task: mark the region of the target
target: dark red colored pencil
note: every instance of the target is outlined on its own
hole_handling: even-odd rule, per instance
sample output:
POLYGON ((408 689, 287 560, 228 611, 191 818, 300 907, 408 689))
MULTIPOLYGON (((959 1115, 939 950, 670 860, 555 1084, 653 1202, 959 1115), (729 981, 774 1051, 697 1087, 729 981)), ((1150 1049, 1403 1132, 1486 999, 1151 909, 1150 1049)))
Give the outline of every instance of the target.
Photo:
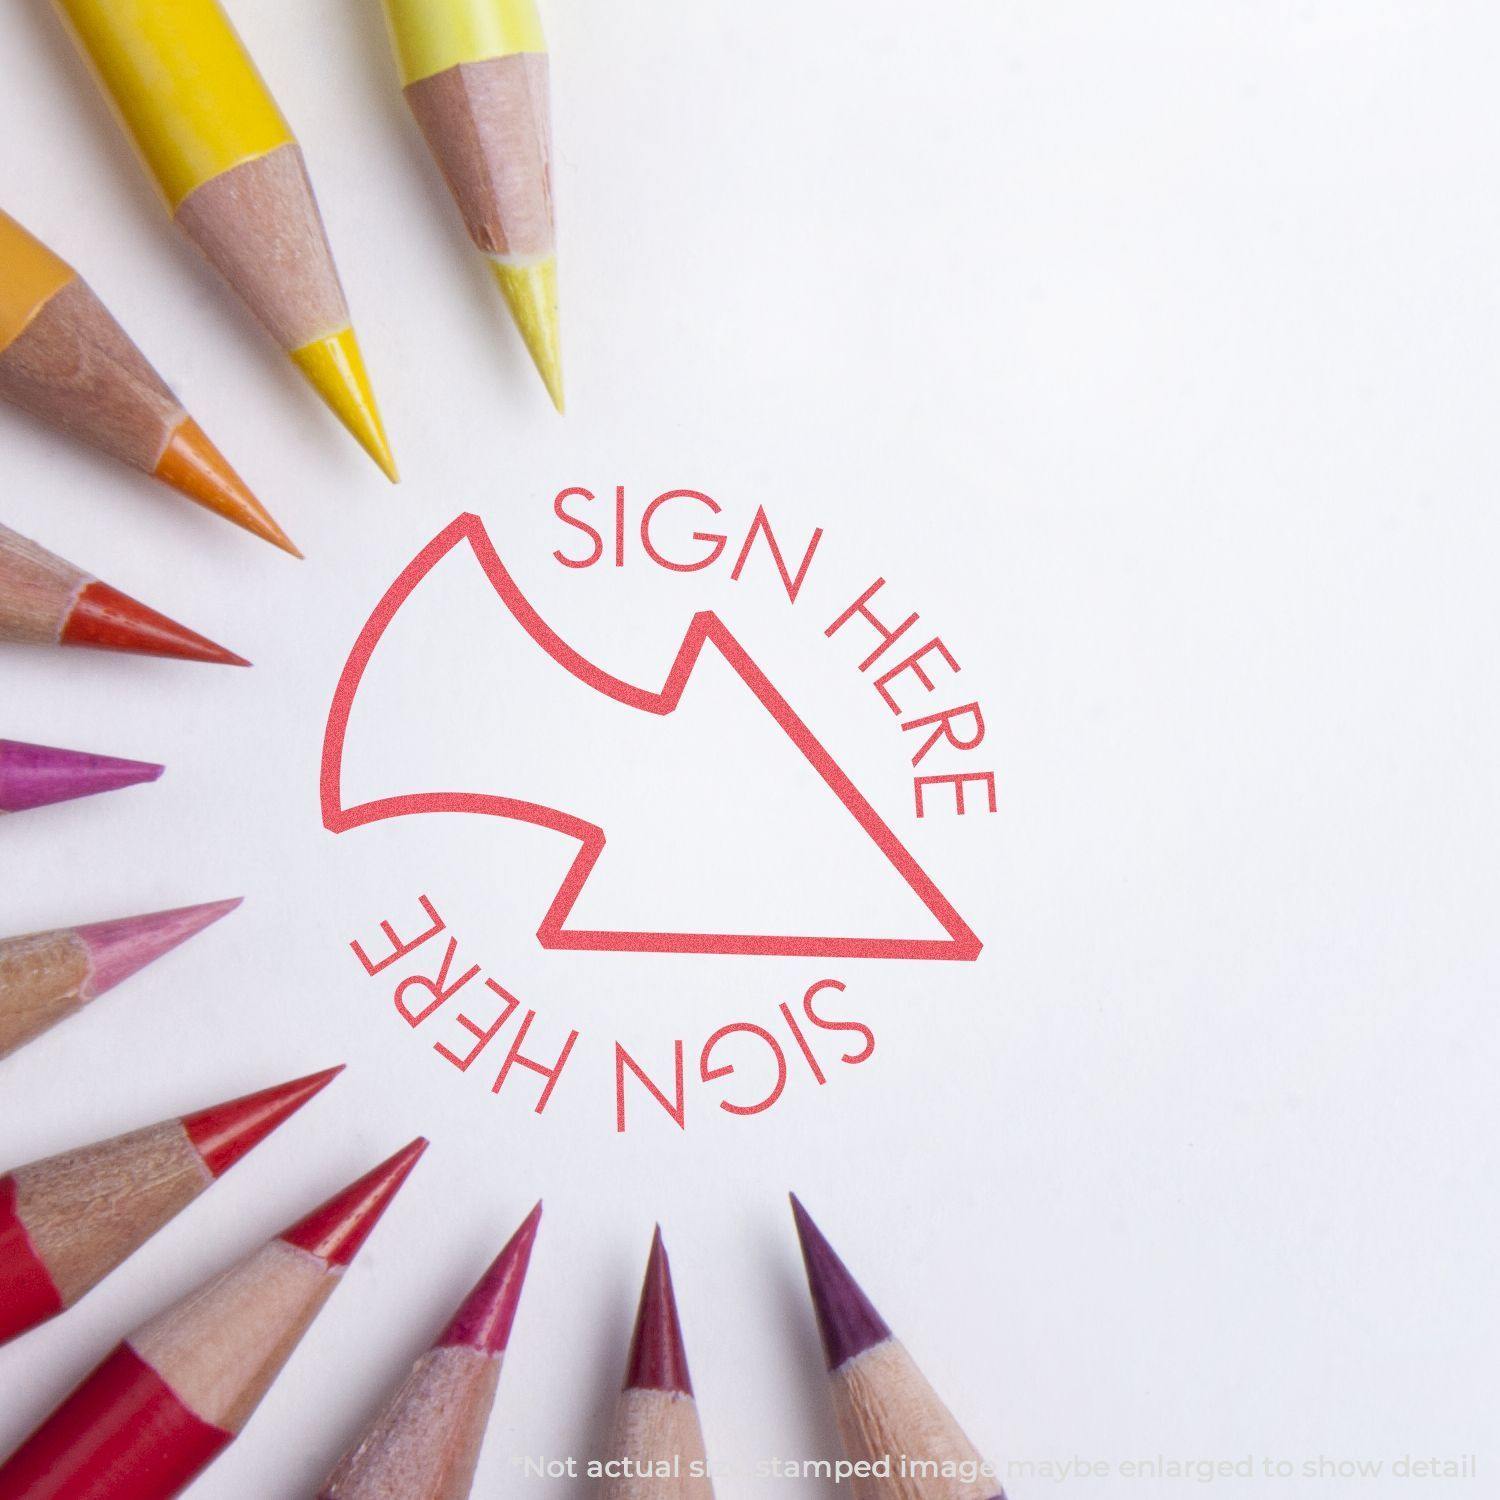
POLYGON ((319 1493, 319 1500, 463 1500, 469 1496, 541 1214, 539 1202, 459 1309, 433 1347, 419 1359, 372 1427, 340 1462, 319 1493))
POLYGON ((67 1309, 330 1082, 343 1068, 335 1068, 21 1167, 0 1178, 0 1344, 67 1309))
POLYGON ((873 1467, 875 1472, 850 1480, 854 1500, 1006 1500, 995 1470, 982 1459, 794 1194, 791 1200, 813 1302, 827 1360, 836 1415, 848 1460, 873 1467))
POLYGON ((693 1391, 667 1254, 659 1225, 653 1237, 628 1360, 624 1386, 616 1410, 604 1490, 607 1500, 712 1500, 713 1488, 708 1473, 706 1452, 693 1391))
POLYGON ((6 1500, 167 1500, 177 1495, 238 1435, 425 1148, 420 1137, 257 1251, 130 1335, 64 1401, 0 1468, 0 1495, 6 1500))

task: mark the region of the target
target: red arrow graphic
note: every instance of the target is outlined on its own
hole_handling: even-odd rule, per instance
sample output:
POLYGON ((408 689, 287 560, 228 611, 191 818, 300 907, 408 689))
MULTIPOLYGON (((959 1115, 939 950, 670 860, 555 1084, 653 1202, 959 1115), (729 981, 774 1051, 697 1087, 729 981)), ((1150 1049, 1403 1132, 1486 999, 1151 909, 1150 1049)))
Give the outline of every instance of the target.
POLYGON ((335 834, 390 818, 430 813, 478 814, 534 824, 578 840, 580 849, 538 929, 538 941, 546 949, 702 954, 973 961, 982 949, 977 936, 713 610, 694 614, 661 690, 655 692, 624 681, 595 666, 561 639, 534 610, 505 567, 478 515, 462 514, 426 545, 394 582, 363 627, 341 674, 326 725, 321 768, 321 800, 324 825, 335 834), (342 790, 344 748, 351 712, 365 672, 379 642, 404 603, 438 563, 466 541, 502 603, 529 636, 554 662, 591 689, 629 708, 663 717, 676 711, 705 644, 715 648, 948 935, 943 938, 905 940, 838 936, 569 929, 566 922, 607 843, 605 829, 562 810, 505 796, 471 792, 433 792, 396 796, 345 806, 342 790))

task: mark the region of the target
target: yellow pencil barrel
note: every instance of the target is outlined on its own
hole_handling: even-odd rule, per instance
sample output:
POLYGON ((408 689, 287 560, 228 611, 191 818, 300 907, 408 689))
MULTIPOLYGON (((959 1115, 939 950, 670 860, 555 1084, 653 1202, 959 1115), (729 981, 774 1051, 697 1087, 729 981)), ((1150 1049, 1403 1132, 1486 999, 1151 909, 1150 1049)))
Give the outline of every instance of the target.
POLYGON ((54 0, 78 40, 173 211, 197 187, 241 163, 293 142, 294 137, 218 0, 54 0))
POLYGON ((53 296, 75 278, 74 270, 13 218, 0 209, 0 352, 9 347, 53 296))
POLYGON ((518 53, 541 53, 547 51, 535 0, 386 0, 386 11, 404 86, 409 85, 463 63, 471 63, 518 53))

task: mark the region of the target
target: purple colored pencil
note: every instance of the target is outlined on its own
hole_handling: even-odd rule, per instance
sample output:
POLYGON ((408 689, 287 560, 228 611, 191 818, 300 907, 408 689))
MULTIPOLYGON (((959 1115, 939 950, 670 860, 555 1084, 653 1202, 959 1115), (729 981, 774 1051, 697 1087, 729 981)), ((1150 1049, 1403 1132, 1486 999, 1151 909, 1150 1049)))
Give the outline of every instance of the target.
POLYGON ((0 814, 17 812, 103 793, 159 779, 164 766, 17 741, 0 739, 0 814))
POLYGON ((853 1500, 1006 1500, 995 1468, 984 1461, 794 1194, 791 1202, 829 1372, 836 1418, 849 1462, 868 1466, 869 1472, 850 1479, 853 1500))

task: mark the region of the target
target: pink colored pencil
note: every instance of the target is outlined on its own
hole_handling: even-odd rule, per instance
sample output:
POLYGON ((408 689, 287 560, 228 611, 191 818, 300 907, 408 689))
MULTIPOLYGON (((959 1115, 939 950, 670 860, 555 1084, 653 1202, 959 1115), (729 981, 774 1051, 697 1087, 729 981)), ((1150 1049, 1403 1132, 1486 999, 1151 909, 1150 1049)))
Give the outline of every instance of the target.
POLYGON ((794 1195, 791 1200, 814 1307, 826 1355, 837 1422, 849 1462, 872 1466, 875 1472, 849 1480, 853 1500, 1006 1500, 995 1469, 984 1461, 794 1195))
POLYGON ((339 1463, 320 1491, 318 1500, 463 1500, 469 1496, 541 1214, 539 1202, 459 1309, 431 1349, 420 1358, 370 1429, 339 1463))
POLYGON ((659 1226, 652 1241, 621 1397, 617 1405, 604 1488, 605 1500, 712 1500, 713 1492, 667 1255, 659 1226))
POLYGON ((0 1060, 239 906, 240 898, 0 940, 0 1060))
POLYGON ((0 1178, 0 1344, 67 1309, 327 1085, 343 1068, 337 1067, 17 1168, 0 1178))
POLYGON ((427 1145, 419 1138, 273 1240, 127 1337, 0 1467, 0 1495, 7 1500, 169 1500, 183 1491, 240 1433, 427 1145))
POLYGON ((158 779, 164 770, 164 766, 17 741, 0 739, 0 815, 82 798, 158 779))

